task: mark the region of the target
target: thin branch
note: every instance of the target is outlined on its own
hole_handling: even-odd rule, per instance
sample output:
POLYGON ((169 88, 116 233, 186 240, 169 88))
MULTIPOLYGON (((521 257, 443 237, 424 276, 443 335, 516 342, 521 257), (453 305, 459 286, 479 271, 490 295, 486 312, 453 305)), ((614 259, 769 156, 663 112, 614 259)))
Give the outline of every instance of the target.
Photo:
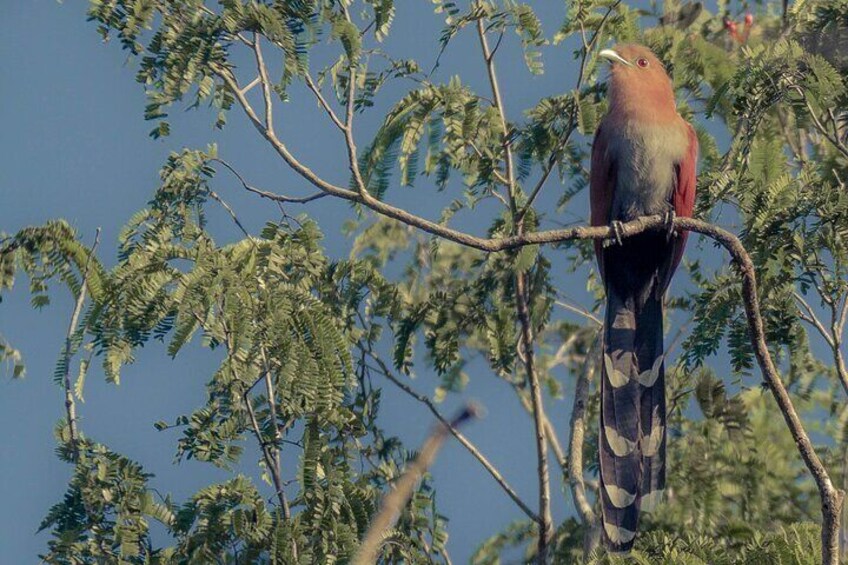
POLYGON ((277 496, 283 511, 283 516, 288 521, 291 517, 291 511, 284 491, 284 487, 273 455, 269 449, 268 443, 263 439, 260 427, 257 420, 253 406, 248 394, 250 390, 246 390, 243 395, 243 400, 248 412, 254 435, 260 445, 265 462, 271 476, 277 496))
POLYGON ((477 30, 486 66, 494 103, 500 118, 503 138, 502 142, 505 153, 505 164, 511 215, 515 216, 516 210, 515 195, 515 182, 512 151, 510 144, 508 125, 493 58, 494 53, 490 50, 482 16, 477 21, 477 30))
POLYGON ((587 309, 581 306, 569 304, 563 300, 555 300, 554 303, 559 306, 569 311, 582 316, 588 320, 599 326, 603 326, 603 322, 587 309))
MULTIPOLYGON (((509 183, 508 179, 495 167, 492 167, 492 173, 495 179, 500 183, 504 185, 508 185, 509 183)), ((486 157, 481 150, 477 146, 474 142, 469 140, 468 144, 478 157, 478 158, 482 160, 486 157)))
POLYGON ((838 133, 835 135, 830 132, 820 120, 804 92, 799 86, 791 87, 798 92, 803 97, 805 105, 816 128, 833 146, 845 156, 848 157, 848 148, 839 139, 838 133))
POLYGON ((795 298, 799 305, 803 307, 803 311, 799 311, 799 317, 811 325, 815 327, 831 348, 834 346, 833 340, 830 334, 823 325, 808 302, 797 292, 793 292, 793 297, 795 298))
MULTIPOLYGON (((515 277, 516 308, 521 327, 521 340, 524 346, 523 359, 530 390, 537 457, 537 469, 539 488, 539 532, 536 561, 542 565, 547 561, 554 533, 550 504, 550 477, 548 463, 544 405, 539 377, 535 367, 534 338, 530 319, 529 292, 526 272, 518 272, 515 277)), ((477 21, 477 30, 492 93, 494 105, 500 118, 510 213, 519 236, 523 234, 523 224, 517 216, 516 195, 517 191, 508 123, 496 71, 493 51, 490 49, 484 24, 485 13, 481 8, 481 14, 477 21)))
POLYGON ((384 497, 379 512, 372 521, 358 552, 353 561, 353 565, 371 565, 375 563, 388 531, 392 528, 412 495, 416 485, 433 463, 436 455, 451 431, 471 419, 477 417, 477 408, 473 405, 469 404, 447 424, 440 423, 433 431, 421 448, 418 455, 408 466, 395 485, 384 497))
POLYGON ((265 124, 267 130, 274 131, 273 118, 273 110, 271 89, 271 85, 266 65, 263 58, 260 43, 260 35, 256 32, 254 32, 253 50, 255 55, 257 69, 259 73, 260 80, 262 87, 265 111, 265 124))
POLYGON ((70 435, 70 441, 72 449, 72 456, 75 463, 79 458, 79 435, 77 421, 76 409, 70 377, 70 363, 73 356, 73 343, 83 306, 86 298, 87 286, 87 279, 91 260, 95 253, 100 241, 101 228, 97 228, 94 241, 81 273, 81 282, 79 292, 77 296, 68 328, 63 355, 63 384, 65 396, 65 405, 70 435))
MULTIPOLYGON (((269 418, 273 427, 274 435, 274 445, 273 450, 270 450, 275 467, 273 471, 281 480, 282 476, 281 463, 281 458, 279 445, 282 439, 282 434, 279 426, 276 403, 276 395, 270 366, 264 348, 260 348, 260 354, 262 359, 264 378, 269 408, 269 418)), ((290 510, 287 503, 283 506, 284 518, 287 520, 291 519, 290 510)))
POLYGON ((835 488, 826 469, 818 457, 797 413, 769 352, 765 336, 763 320, 760 311, 755 270, 752 260, 738 237, 724 230, 696 220, 686 219, 682 224, 689 224, 688 229, 707 235, 720 243, 731 254, 739 269, 742 276, 743 298, 749 329, 749 334, 757 361, 764 378, 776 400, 801 456, 814 478, 821 498, 823 523, 822 528, 822 563, 829 565, 838 565, 839 559, 838 534, 844 496, 844 492, 835 488))
POLYGON ((213 190, 209 190, 209 196, 221 205, 230 216, 233 221, 246 238, 252 242, 254 241, 252 237, 241 222, 230 205, 225 201, 213 190))
MULTIPOLYGON (((546 438, 550 447, 553 452, 561 471, 565 475, 568 471, 569 464, 567 456, 564 449, 561 444, 554 428, 546 414, 543 414, 543 424, 546 438)), ((533 412, 533 406, 528 394, 518 383, 512 383, 513 388, 517 394, 522 405, 528 414, 532 416, 533 412)))
POLYGON ((261 78, 262 77, 258 76, 256 78, 241 89, 241 92, 244 94, 248 93, 251 90, 257 85, 261 83, 261 78))
MULTIPOLYGON (((357 65, 354 61, 349 59, 348 63, 348 81, 345 123, 344 133, 348 152, 349 167, 356 187, 360 195, 367 200, 371 198, 359 168, 358 153, 353 131, 353 123, 355 106, 357 65)), ((347 7, 344 2, 339 2, 345 18, 348 22, 352 21, 347 7)))
POLYGON ((227 162, 219 158, 212 158, 210 161, 219 163, 230 171, 239 181, 242 185, 244 189, 265 198, 282 203, 292 203, 303 204, 331 195, 325 192, 321 192, 305 197, 292 197, 271 192, 260 189, 248 184, 241 174, 231 165, 227 162))
POLYGON ((531 520, 538 521, 538 515, 524 502, 492 463, 480 452, 478 448, 457 429, 451 426, 449 421, 440 413, 430 398, 417 392, 396 377, 379 357, 363 349, 363 352, 373 359, 380 367, 376 370, 412 398, 425 405, 439 422, 448 427, 449 431, 470 454, 475 457, 504 491, 531 520))
POLYGON ((314 81, 310 73, 307 72, 304 76, 305 83, 315 96, 320 104, 336 127, 340 129, 343 133, 346 129, 346 126, 338 117, 321 92, 319 87, 314 81))
POLYGON ((547 563, 551 543, 554 535, 550 505, 550 478, 548 466, 546 432, 544 423, 546 419, 540 382, 535 365, 535 353, 533 349, 534 338, 530 318, 526 272, 516 274, 516 287, 515 291, 523 345, 524 363, 530 387, 537 457, 537 471, 539 486, 539 510, 540 516, 538 546, 536 559, 539 564, 547 563))
POLYGON ((793 295, 800 306, 803 307, 803 311, 799 311, 799 318, 806 322, 815 328, 825 341, 831 350, 834 360, 836 372, 844 391, 848 394, 848 367, 846 367, 844 356, 841 349, 841 333, 839 330, 840 315, 837 315, 837 305, 832 300, 829 304, 832 314, 831 332, 828 331, 816 315, 810 304, 798 293, 794 291, 793 295))
MULTIPOLYGON (((254 387, 266 377, 265 373, 261 372, 260 376, 248 387, 242 392, 242 399, 248 413, 253 433, 261 450, 265 464, 274 485, 275 492, 283 512, 283 516, 287 521, 291 519, 291 510, 284 490, 285 486, 282 480, 279 466, 267 443, 264 439, 249 395, 254 387)), ((229 356, 233 356, 234 346, 232 335, 224 323, 225 344, 229 356)), ((230 363, 230 370, 235 381, 242 382, 234 367, 230 363)), ((297 560, 298 551, 296 542, 293 542, 291 547, 293 556, 297 560)), ((195 319, 201 319, 195 312, 195 319)))

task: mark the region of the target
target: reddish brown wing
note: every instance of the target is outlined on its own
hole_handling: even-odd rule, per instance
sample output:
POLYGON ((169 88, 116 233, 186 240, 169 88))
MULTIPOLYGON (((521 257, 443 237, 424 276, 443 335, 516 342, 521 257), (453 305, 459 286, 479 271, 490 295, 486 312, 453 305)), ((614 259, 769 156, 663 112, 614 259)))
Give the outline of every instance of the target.
MULTIPOLYGON (((592 226, 605 226, 610 224, 610 214, 615 184, 615 173, 613 164, 608 157, 608 134, 609 128, 605 128, 602 121, 596 132, 592 147, 590 174, 590 221, 592 226)), ((603 253, 602 240, 594 240, 594 246, 602 280, 604 276, 603 253)))
MULTIPOLYGON (((672 203, 677 216, 686 217, 691 217, 693 212, 696 194, 696 171, 698 156, 698 140, 694 129, 690 124, 685 123, 688 133, 688 149, 684 158, 677 167, 677 180, 672 197, 672 203)), ((673 274, 681 261, 689 232, 683 231, 675 239, 672 245, 672 258, 670 270, 664 278, 665 282, 664 288, 667 287, 673 274)))

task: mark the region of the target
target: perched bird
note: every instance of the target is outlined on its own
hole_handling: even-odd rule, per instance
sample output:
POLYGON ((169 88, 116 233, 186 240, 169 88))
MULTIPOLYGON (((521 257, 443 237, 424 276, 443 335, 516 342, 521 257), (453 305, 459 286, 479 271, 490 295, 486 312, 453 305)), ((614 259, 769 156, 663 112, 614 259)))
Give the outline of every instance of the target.
POLYGON ((694 129, 677 112, 671 80, 659 59, 648 49, 639 45, 621 45, 599 53, 612 64, 608 92, 609 110, 597 129, 592 148, 590 179, 591 225, 612 225, 617 240, 606 245, 596 240, 596 254, 606 295, 606 306, 602 371, 599 452, 601 484, 600 492, 604 536, 610 551, 627 552, 632 547, 638 528, 640 510, 649 510, 661 498, 666 479, 666 411, 663 334, 663 296, 681 259, 688 234, 673 232, 673 216, 691 216, 695 198, 698 145, 694 129), (669 230, 648 232, 621 240, 619 224, 645 215, 663 214, 668 218, 669 230))

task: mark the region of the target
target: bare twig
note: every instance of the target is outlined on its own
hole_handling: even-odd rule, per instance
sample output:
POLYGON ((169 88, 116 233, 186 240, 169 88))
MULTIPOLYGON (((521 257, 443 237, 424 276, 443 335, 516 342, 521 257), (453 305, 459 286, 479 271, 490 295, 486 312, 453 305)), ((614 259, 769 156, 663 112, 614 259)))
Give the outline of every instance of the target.
MULTIPOLYGON (((568 472, 569 465, 567 456, 564 449, 561 444, 554 428, 546 414, 543 414, 543 425, 547 441, 550 448, 553 452, 563 476, 568 472)), ((533 416, 533 406, 530 397, 525 388, 518 383, 513 382, 512 385, 523 407, 529 415, 533 416)))
POLYGON ((252 90, 256 85, 260 84, 261 80, 261 76, 257 76, 256 78, 241 89, 242 93, 245 94, 252 90))
MULTIPOLYGON (((264 379, 269 408, 269 418, 273 427, 274 439, 273 449, 270 450, 272 456, 274 467, 273 471, 280 479, 282 478, 280 446, 282 439, 282 434, 278 419, 276 403, 276 396, 270 364, 267 358, 264 348, 259 348, 263 366, 264 379)), ((291 518, 290 511, 287 503, 283 507, 284 517, 287 521, 291 518)))
MULTIPOLYGON (((358 152, 353 131, 353 122, 355 106, 357 64, 352 60, 348 60, 348 81, 346 111, 344 133, 348 154, 349 167, 356 187, 360 195, 367 200, 373 199, 368 192, 368 188, 360 172, 358 157, 358 152)), ((351 18, 347 7, 344 2, 340 2, 340 6, 347 21, 350 22, 351 18)))
POLYGON ((800 307, 799 314, 800 319, 808 323, 816 329, 831 350, 834 360, 836 372, 844 391, 848 394, 848 368, 845 363, 844 355, 842 351, 842 332, 840 326, 844 321, 844 307, 841 314, 837 312, 837 304, 831 300, 828 304, 831 311, 831 326, 829 332, 817 316, 809 303, 798 293, 794 291, 793 295, 800 307))
POLYGON ((264 61, 260 44, 260 34, 254 33, 253 49, 256 61, 256 64, 262 87, 265 112, 265 126, 269 131, 274 131, 273 118, 273 112, 271 88, 271 83, 268 74, 267 67, 264 61))
POLYGON ((346 128, 345 124, 340 120, 321 92, 319 87, 313 80, 311 75, 307 72, 304 77, 305 82, 307 86, 313 93, 321 106, 325 111, 335 126, 344 132, 346 128))
MULTIPOLYGON (((269 391, 269 405, 274 406, 274 401, 270 399, 274 389, 269 383, 270 376, 266 365, 259 378, 248 388, 244 391, 242 398, 248 413, 254 435, 260 447, 266 467, 274 484, 275 492, 281 507, 284 519, 289 522, 292 517, 287 497, 284 490, 285 486, 282 480, 279 451, 276 445, 272 446, 264 440, 249 394, 252 389, 260 380, 264 380, 269 391)), ((293 540, 291 547, 292 555, 296 562, 298 558, 298 544, 293 540)), ((275 432, 275 440, 280 440, 279 428, 276 421, 275 413, 273 424, 275 432)), ((234 378, 238 379, 235 370, 231 367, 234 378)), ((231 344, 228 337, 228 351, 231 344)))
POLYGON ((582 306, 571 304, 562 299, 559 299, 554 302, 557 306, 582 316, 600 327, 604 323, 591 312, 582 306))
POLYGON ((220 197, 214 190, 210 190, 209 195, 212 199, 219 203, 225 210, 242 233, 249 241, 254 242, 252 237, 241 222, 235 212, 229 204, 220 197))
POLYGON ((477 415, 477 408, 473 405, 469 404, 455 417, 447 425, 440 423, 433 431, 421 448, 418 455, 407 467, 405 471, 393 487, 384 497, 379 512, 371 523, 360 548, 353 561, 354 565, 371 565, 375 563, 388 531, 394 524, 413 493, 416 485, 432 464, 438 452, 452 428, 456 428, 477 415))
POLYGON ((439 422, 448 427, 451 433, 486 470, 504 491, 529 518, 538 522, 538 516, 519 496, 497 469, 479 450, 470 440, 456 428, 450 425, 449 421, 440 413, 430 398, 415 391, 396 377, 379 357, 370 352, 363 350, 363 352, 373 359, 379 365, 377 371, 412 398, 425 405, 439 422))
POLYGON ((833 347, 833 339, 816 315, 809 303, 797 292, 793 292, 793 296, 801 307, 803 307, 803 311, 799 311, 799 317, 811 325, 815 327, 830 347, 833 347))
POLYGON ((245 190, 259 195, 265 198, 282 203, 289 203, 304 204, 330 195, 325 192, 319 192, 309 196, 303 197, 292 197, 266 191, 255 187, 247 183, 241 174, 231 165, 227 162, 219 158, 213 158, 209 161, 217 162, 229 170, 239 181, 245 190))
MULTIPOLYGON (((267 379, 267 372, 262 370, 260 376, 248 387, 242 392, 242 400, 247 410, 253 433, 259 445, 268 472, 274 485, 275 493, 283 513, 283 518, 287 521, 291 520, 291 510, 284 490, 285 486, 282 480, 278 456, 275 456, 268 443, 263 437, 250 397, 251 390, 261 381, 267 379)), ((232 356, 234 352, 234 345, 230 331, 224 324, 225 343, 227 348, 228 356, 232 356)), ((235 381, 243 382, 231 363, 230 370, 235 381)), ((293 557, 297 560, 298 550, 296 542, 293 542, 291 548, 293 557)), ((278 429, 275 420, 274 425, 276 430, 278 429)), ((196 313, 195 317, 200 319, 196 313)))
POLYGON ((70 320, 63 353, 63 383, 65 398, 65 405, 70 435, 70 441, 72 448, 72 456, 75 463, 79 458, 79 436, 75 403, 73 395, 73 390, 70 380, 70 365, 74 348, 73 343, 83 306, 85 302, 87 289, 87 279, 92 257, 94 256, 100 240, 101 229, 97 228, 94 241, 81 272, 81 283, 70 320))

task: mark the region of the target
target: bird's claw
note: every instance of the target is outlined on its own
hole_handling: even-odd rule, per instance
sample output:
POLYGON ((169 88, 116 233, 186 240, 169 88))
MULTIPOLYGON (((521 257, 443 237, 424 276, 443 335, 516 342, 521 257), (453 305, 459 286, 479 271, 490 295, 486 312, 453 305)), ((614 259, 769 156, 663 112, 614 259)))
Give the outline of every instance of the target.
POLYGON ((612 232, 612 237, 604 241, 604 247, 608 247, 614 244, 621 246, 623 241, 622 232, 623 231, 621 222, 616 220, 612 220, 610 224, 610 228, 612 232))
POLYGON ((676 212, 672 208, 664 214, 664 223, 666 227, 667 233, 667 241, 676 236, 675 227, 676 212))

